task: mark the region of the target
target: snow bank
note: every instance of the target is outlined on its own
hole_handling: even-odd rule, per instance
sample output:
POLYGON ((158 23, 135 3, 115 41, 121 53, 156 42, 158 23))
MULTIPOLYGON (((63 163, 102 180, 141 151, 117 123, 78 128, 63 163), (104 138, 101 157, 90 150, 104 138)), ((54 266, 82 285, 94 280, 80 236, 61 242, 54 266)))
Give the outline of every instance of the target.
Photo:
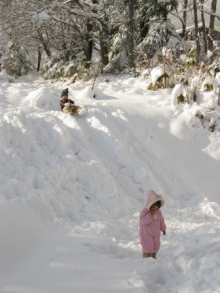
POLYGON ((47 87, 40 87, 39 89, 35 90, 28 94, 28 96, 24 99, 23 104, 26 107, 30 107, 42 109, 49 110, 53 109, 54 105, 54 100, 55 98, 53 92, 47 87))
POLYGON ((92 100, 99 100, 112 99, 112 97, 105 95, 102 91, 95 87, 93 88, 90 86, 88 86, 86 87, 75 95, 76 100, 87 100, 85 99, 92 100))

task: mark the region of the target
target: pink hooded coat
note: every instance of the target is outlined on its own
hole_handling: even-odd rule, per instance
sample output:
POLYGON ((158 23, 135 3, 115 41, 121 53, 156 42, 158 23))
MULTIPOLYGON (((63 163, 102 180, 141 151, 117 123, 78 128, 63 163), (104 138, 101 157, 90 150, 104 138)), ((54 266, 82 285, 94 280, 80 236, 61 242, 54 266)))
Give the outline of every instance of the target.
POLYGON ((140 245, 141 243, 143 253, 156 253, 159 251, 160 247, 160 232, 162 231, 166 231, 166 227, 162 213, 160 209, 159 208, 154 216, 153 217, 150 213, 150 207, 156 202, 160 200, 161 202, 161 206, 165 205, 164 204, 164 200, 161 196, 156 194, 153 190, 149 190, 147 200, 146 207, 141 211, 140 216, 140 220, 139 224, 140 224, 139 230, 140 234, 140 245))

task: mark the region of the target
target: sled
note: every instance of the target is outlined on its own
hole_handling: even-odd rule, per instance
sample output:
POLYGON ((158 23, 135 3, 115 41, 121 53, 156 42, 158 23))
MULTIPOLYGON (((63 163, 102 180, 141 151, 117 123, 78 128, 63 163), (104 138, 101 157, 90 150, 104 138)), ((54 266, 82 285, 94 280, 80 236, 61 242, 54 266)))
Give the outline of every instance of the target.
POLYGON ((68 105, 64 107, 62 111, 64 112, 62 113, 73 115, 79 114, 77 115, 82 115, 86 112, 85 108, 79 107, 81 106, 73 105, 68 105))

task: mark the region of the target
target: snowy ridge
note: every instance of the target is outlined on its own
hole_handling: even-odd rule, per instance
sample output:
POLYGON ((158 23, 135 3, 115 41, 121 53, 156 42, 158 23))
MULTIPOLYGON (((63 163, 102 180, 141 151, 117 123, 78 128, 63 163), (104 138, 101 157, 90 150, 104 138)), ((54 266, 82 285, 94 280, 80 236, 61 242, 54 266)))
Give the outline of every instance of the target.
POLYGON ((93 92, 90 84, 77 83, 69 86, 71 97, 78 104, 86 109, 85 115, 72 117, 64 114, 58 109, 59 94, 66 85, 45 83, 38 80, 22 81, 12 84, 2 82, 0 92, 0 131, 1 139, 0 214, 2 246, 0 254, 0 292, 26 292, 67 293, 75 291, 80 292, 146 292, 154 293, 195 292, 218 292, 220 285, 217 276, 219 272, 219 246, 220 216, 219 201, 220 187, 218 178, 220 169, 219 133, 208 134, 192 114, 193 110, 188 108, 174 112, 170 105, 171 96, 169 91, 153 92, 147 91, 144 79, 122 78, 111 77, 109 84, 100 79, 93 92), (139 212, 145 204, 146 194, 149 187, 164 195, 165 203, 163 210, 168 228, 167 235, 161 238, 162 244, 157 260, 142 260, 138 234, 138 222, 139 212))

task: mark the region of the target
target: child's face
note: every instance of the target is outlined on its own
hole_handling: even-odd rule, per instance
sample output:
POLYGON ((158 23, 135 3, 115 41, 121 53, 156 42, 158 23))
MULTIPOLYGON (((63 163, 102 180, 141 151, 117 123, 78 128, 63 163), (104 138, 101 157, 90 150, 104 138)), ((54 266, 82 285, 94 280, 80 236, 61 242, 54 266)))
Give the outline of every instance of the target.
POLYGON ((159 207, 157 203, 153 204, 150 208, 150 210, 155 211, 159 209, 159 207))
POLYGON ((63 99, 61 100, 65 100, 64 101, 68 99, 68 96, 65 95, 61 97, 63 99))

